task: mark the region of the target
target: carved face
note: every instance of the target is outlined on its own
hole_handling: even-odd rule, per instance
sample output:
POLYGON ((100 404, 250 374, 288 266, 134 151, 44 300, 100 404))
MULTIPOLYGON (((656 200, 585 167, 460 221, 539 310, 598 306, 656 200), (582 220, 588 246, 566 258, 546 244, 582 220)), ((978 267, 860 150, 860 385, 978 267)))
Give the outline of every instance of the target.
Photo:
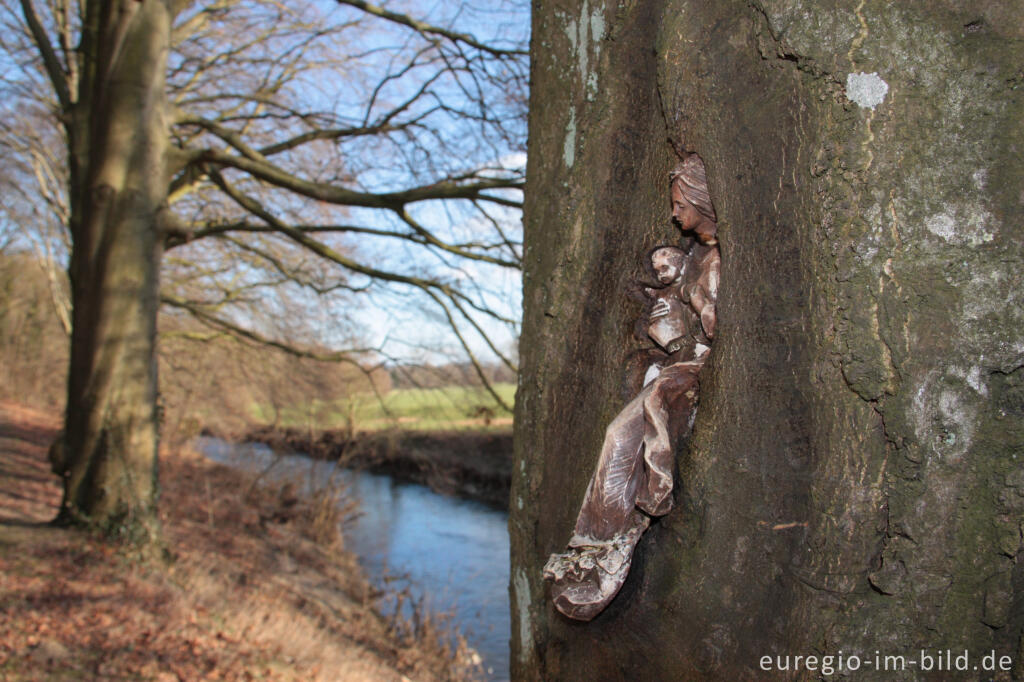
POLYGON ((676 221, 683 231, 693 231, 701 243, 711 245, 717 242, 716 237, 717 227, 716 223, 702 215, 695 206, 686 199, 678 182, 674 182, 671 187, 672 213, 672 218, 676 221))
POLYGON ((686 200, 678 183, 673 183, 671 187, 672 213, 673 218, 685 232, 693 230, 705 219, 699 212, 690 202, 686 200))
POLYGON ((682 271, 682 259, 680 255, 671 251, 659 250, 652 255, 652 265, 659 282, 664 285, 672 284, 677 282, 681 279, 682 271))

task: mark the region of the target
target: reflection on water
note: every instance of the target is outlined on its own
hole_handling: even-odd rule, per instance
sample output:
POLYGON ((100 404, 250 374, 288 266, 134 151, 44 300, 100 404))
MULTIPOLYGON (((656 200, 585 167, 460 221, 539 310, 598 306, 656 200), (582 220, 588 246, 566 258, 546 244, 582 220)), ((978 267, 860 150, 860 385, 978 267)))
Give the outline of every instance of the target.
MULTIPOLYGON (((507 514, 476 502, 440 496, 423 486, 396 482, 388 476, 346 471, 341 473, 351 492, 361 499, 361 515, 345 529, 345 546, 359 556, 370 577, 380 585, 385 575, 408 576, 415 596, 427 595, 427 603, 433 611, 454 611, 455 622, 471 644, 481 655, 492 680, 508 680, 510 619, 507 586, 509 581, 507 514)), ((218 439, 204 437, 197 440, 197 448, 212 460, 260 471, 275 461, 268 447, 256 444, 234 445, 218 439)), ((333 473, 337 477, 333 464, 290 455, 275 463, 270 474, 284 476, 302 475, 312 489, 326 482, 333 473)))

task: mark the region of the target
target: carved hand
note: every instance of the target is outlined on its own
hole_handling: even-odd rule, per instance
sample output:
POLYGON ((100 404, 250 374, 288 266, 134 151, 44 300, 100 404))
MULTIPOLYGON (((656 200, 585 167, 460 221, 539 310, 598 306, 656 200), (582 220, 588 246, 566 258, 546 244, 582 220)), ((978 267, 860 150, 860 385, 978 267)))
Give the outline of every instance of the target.
POLYGON ((709 340, 714 338, 716 319, 716 315, 715 306, 712 304, 707 304, 701 312, 701 321, 705 334, 709 340))
POLYGON ((668 301, 664 299, 659 299, 654 305, 650 313, 650 319, 656 319, 668 315, 670 311, 670 307, 668 301))

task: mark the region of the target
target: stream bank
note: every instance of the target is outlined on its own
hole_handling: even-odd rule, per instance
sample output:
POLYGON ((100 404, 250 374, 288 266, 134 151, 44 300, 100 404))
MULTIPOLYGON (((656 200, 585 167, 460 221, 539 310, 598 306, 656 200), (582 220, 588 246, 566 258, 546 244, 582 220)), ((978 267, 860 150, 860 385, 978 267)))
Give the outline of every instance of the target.
POLYGON ((199 437, 192 445, 213 461, 258 474, 266 486, 326 500, 337 500, 339 515, 331 525, 343 527, 344 548, 354 552, 376 588, 392 596, 382 607, 386 617, 402 610, 409 621, 417 620, 406 608, 416 603, 427 613, 442 614, 478 656, 483 676, 493 682, 509 680, 509 639, 510 631, 507 511, 476 501, 438 493, 421 484, 397 481, 389 475, 340 468, 335 462, 296 454, 276 453, 261 443, 233 443, 212 437, 199 437))
MULTIPOLYGON (((508 508, 512 463, 512 432, 450 431, 412 431, 350 432, 338 429, 315 432, 303 429, 265 426, 252 429, 236 441, 262 443, 277 453, 302 453, 312 458, 338 462, 341 467, 388 475, 397 480, 425 485, 437 492, 479 501, 503 510, 508 508)), ((219 434, 208 432, 203 434, 222 438, 219 434)))
POLYGON ((141 560, 126 547, 86 533, 45 525, 55 515, 61 499, 59 480, 51 474, 45 451, 60 427, 57 417, 0 401, 0 557, 0 679, 152 679, 156 680, 267 679, 295 681, 376 680, 399 682, 410 679, 443 682, 479 677, 479 656, 456 639, 454 648, 448 627, 429 612, 419 611, 412 620, 386 618, 376 609, 384 594, 372 585, 353 553, 322 533, 339 528, 314 498, 297 497, 288 486, 253 485, 253 477, 182 448, 161 452, 162 491, 159 510, 167 562, 141 560))

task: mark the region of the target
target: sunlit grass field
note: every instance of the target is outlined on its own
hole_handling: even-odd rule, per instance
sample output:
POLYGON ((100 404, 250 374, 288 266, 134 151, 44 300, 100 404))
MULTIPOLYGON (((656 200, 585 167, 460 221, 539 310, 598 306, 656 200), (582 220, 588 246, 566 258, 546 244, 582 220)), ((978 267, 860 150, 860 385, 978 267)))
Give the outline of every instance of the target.
MULTIPOLYGON (((370 393, 360 394, 336 401, 313 400, 308 403, 281 409, 276 424, 283 427, 326 429, 342 429, 351 428, 356 431, 374 431, 398 427, 411 430, 507 430, 511 427, 512 413, 500 407, 486 390, 480 387, 451 386, 443 388, 417 389, 396 389, 380 396, 370 393)), ((269 424, 276 422, 274 412, 268 405, 254 405, 253 416, 257 422, 269 424)), ((508 406, 513 404, 516 387, 514 383, 500 383, 493 387, 508 406)))

